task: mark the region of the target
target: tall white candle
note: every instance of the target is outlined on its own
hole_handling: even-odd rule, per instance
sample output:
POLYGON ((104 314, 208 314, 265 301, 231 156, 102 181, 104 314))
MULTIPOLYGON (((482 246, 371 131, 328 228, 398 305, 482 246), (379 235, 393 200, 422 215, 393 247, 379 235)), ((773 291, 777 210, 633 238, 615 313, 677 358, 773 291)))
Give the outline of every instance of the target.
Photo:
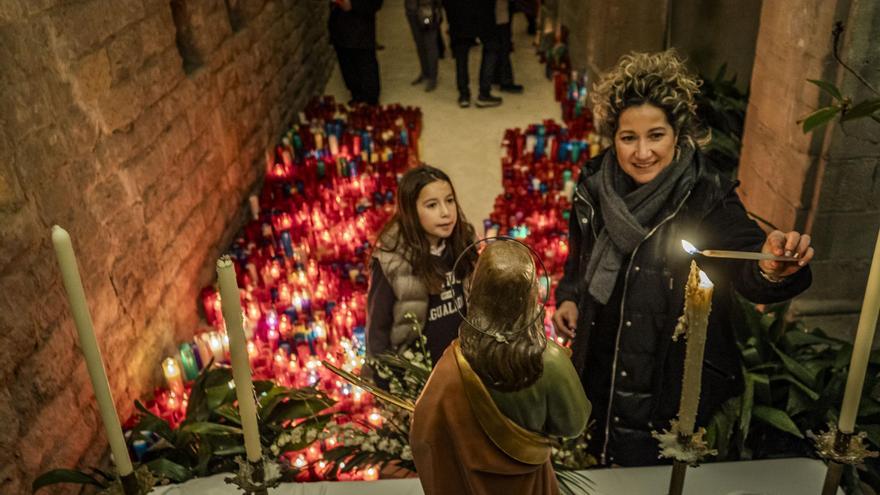
POLYGON ((845 433, 853 433, 871 350, 880 310, 880 232, 879 230, 869 274, 867 284, 853 349, 845 391, 838 424, 839 430, 845 433))
POLYGON ((257 413, 246 341, 242 324, 242 309, 240 303, 239 288, 236 281, 235 269, 229 256, 223 256, 217 262, 218 280, 222 303, 222 310, 230 345, 231 362, 242 425, 247 456, 249 462, 259 462, 262 457, 257 417, 257 413))
POLYGON ((63 282, 90 378, 119 476, 127 476, 133 472, 133 468, 112 397, 98 344, 94 332, 93 325, 84 292, 71 239, 67 231, 56 225, 52 227, 52 240, 62 275, 63 282))
POLYGON ((680 328, 676 330, 676 336, 680 330, 684 330, 687 342, 680 406, 678 416, 678 432, 685 435, 693 435, 701 392, 702 366, 707 334, 708 318, 711 308, 711 302, 714 286, 704 272, 700 271, 695 262, 692 261, 685 294, 685 303, 684 314, 680 323, 680 328))

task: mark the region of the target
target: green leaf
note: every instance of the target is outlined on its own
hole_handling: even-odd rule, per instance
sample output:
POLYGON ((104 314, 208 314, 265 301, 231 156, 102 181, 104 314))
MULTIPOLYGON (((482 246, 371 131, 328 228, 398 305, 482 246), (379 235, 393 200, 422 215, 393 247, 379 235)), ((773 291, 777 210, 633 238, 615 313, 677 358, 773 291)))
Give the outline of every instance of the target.
POLYGON ((774 345, 771 344, 771 347, 781 359, 786 369, 799 380, 811 387, 815 386, 816 375, 794 359, 783 352, 774 345))
POLYGON ((176 444, 176 436, 170 425, 166 421, 150 412, 139 400, 135 400, 135 407, 142 415, 138 423, 133 430, 138 432, 143 430, 152 431, 167 441, 172 444, 176 444))
POLYGON ((751 418, 754 405, 754 391, 755 375, 751 373, 746 373, 744 377, 745 387, 741 402, 739 422, 740 420, 740 428, 743 433, 743 440, 744 442, 751 422, 751 418))
POLYGON ((807 396, 797 388, 791 388, 789 391, 788 397, 786 405, 786 410, 790 416, 795 416, 809 410, 814 407, 815 403, 809 400, 807 396))
POLYGON ((163 477, 175 482, 180 483, 188 480, 193 476, 189 469, 166 458, 160 458, 149 462, 146 465, 150 470, 152 472, 159 477, 163 477))
POLYGON ((834 106, 821 108, 812 113, 800 121, 798 121, 803 123, 803 133, 807 133, 819 126, 826 124, 840 112, 840 107, 834 106))
POLYGON ((753 416, 757 419, 777 429, 791 434, 800 438, 805 438, 791 418, 786 412, 772 407, 760 405, 756 405, 753 409, 753 416))
POLYGON ((180 427, 180 430, 189 433, 207 435, 242 435, 242 431, 241 428, 210 422, 195 422, 185 424, 180 427))
POLYGON ((860 403, 858 413, 858 417, 867 417, 875 415, 880 413, 880 403, 877 401, 868 397, 863 397, 860 403))
MULTIPOLYGON (((211 387, 205 388, 205 398, 207 407, 210 411, 214 411, 219 407, 225 404, 232 404, 235 399, 235 393, 234 389, 231 389, 228 384, 224 384, 211 387)), ((208 419, 206 417, 202 419, 208 419)))
POLYGON ((328 407, 326 401, 314 399, 316 400, 289 400, 286 402, 282 402, 275 406, 272 414, 267 419, 268 423, 278 424, 289 421, 315 416, 328 407))
POLYGON ((817 402, 821 396, 816 392, 799 381, 795 378, 789 375, 785 374, 781 374, 779 375, 774 375, 770 377, 770 381, 787 381, 798 389, 812 400, 817 402))
POLYGON ((843 97, 839 89, 833 84, 827 81, 819 80, 808 79, 807 81, 817 86, 824 91, 829 94, 833 97, 838 100, 843 100, 843 97))
POLYGON ((216 409, 215 412, 218 415, 236 425, 241 425, 241 421, 240 414, 237 408, 231 404, 224 404, 224 405, 216 409))
POLYGON ((47 486, 62 483, 70 483, 86 485, 93 485, 102 488, 108 487, 91 476, 79 471, 67 469, 55 469, 42 474, 35 479, 32 485, 32 491, 36 491, 47 486))
POLYGON ((869 116, 880 110, 880 98, 874 98, 876 99, 864 100, 849 108, 842 116, 840 120, 843 122, 869 116))
POLYGON ((833 339, 820 336, 810 332, 806 332, 798 330, 793 330, 785 333, 784 338, 786 345, 794 348, 812 345, 825 345, 832 346, 838 344, 839 342, 833 339))

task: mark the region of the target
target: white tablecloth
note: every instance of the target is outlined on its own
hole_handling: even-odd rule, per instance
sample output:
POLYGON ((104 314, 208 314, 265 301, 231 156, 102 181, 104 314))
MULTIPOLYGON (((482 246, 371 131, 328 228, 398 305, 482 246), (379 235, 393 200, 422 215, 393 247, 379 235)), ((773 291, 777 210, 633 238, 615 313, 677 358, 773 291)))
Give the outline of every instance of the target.
MULTIPOLYGON (((801 458, 704 464, 700 468, 688 469, 684 491, 685 495, 799 495, 820 493, 826 471, 823 463, 817 460, 801 458)), ((655 467, 600 469, 583 471, 595 484, 594 495, 663 495, 667 493, 671 466, 655 467)), ((328 482, 285 484, 269 492, 274 495, 424 495, 417 478, 394 480, 381 480, 369 482, 328 482)), ((224 484, 223 475, 216 475, 211 477, 192 480, 187 483, 154 489, 152 493, 166 495, 236 495, 240 493, 235 486, 224 484)))

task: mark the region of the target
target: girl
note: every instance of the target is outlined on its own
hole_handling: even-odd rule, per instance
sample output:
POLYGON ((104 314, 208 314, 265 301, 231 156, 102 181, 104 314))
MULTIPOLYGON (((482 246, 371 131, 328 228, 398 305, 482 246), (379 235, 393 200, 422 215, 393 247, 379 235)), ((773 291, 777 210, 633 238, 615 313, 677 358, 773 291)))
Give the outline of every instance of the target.
POLYGON ((465 313, 462 281, 466 281, 473 270, 477 254, 469 249, 459 263, 456 273, 452 272, 456 259, 475 238, 474 228, 465 220, 449 177, 437 168, 423 165, 406 172, 399 182, 396 212, 380 233, 377 246, 372 255, 371 276, 367 305, 367 355, 371 356, 396 351, 416 338, 412 323, 403 316, 409 313, 414 314, 427 338, 428 350, 434 364, 438 361, 446 348, 457 336, 461 320, 458 309, 465 313))

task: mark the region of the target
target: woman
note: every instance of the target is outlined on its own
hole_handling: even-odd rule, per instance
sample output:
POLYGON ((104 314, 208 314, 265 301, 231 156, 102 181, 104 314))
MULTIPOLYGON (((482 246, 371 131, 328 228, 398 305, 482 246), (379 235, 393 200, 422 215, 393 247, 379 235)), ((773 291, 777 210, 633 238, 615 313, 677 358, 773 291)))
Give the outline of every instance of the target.
POLYGON ((690 257, 681 247, 682 238, 704 248, 755 251, 796 256, 800 262, 738 261, 701 258, 696 261, 715 283, 704 362, 698 425, 705 425, 725 400, 740 393, 743 386, 739 354, 730 322, 733 290, 755 303, 772 303, 791 298, 808 288, 812 278, 807 264, 813 256, 809 235, 774 231, 766 235, 748 216, 734 189, 738 185, 707 166, 698 146, 708 140, 696 120, 694 98, 700 84, 672 51, 652 54, 634 53, 622 57, 617 66, 599 81, 592 94, 597 131, 614 145, 584 166, 576 191, 570 222, 570 253, 556 293, 558 308, 552 319, 558 332, 572 339, 573 361, 594 408, 597 424, 591 444, 601 463, 624 465, 643 465, 659 463, 657 443, 650 431, 665 428, 676 414, 680 395, 685 344, 670 339, 682 307, 690 257))
POLYGON ((549 436, 575 437, 585 429, 590 407, 566 350, 544 338, 543 308, 538 302, 535 266, 528 250, 514 240, 491 243, 480 256, 474 274, 467 321, 461 324, 460 336, 443 355, 417 401, 410 433, 413 456, 425 494, 492 494, 503 493, 558 494, 557 481, 551 465, 549 436))
POLYGON ((464 305, 463 283, 473 271, 476 255, 472 250, 466 253, 456 273, 452 273, 454 262, 475 237, 474 230, 464 217, 449 177, 439 169, 425 165, 408 170, 399 181, 396 212, 380 233, 378 245, 372 254, 371 277, 367 303, 367 354, 373 356, 389 351, 394 352, 418 336, 406 314, 414 314, 427 340, 427 346, 433 363, 437 362, 447 347, 458 335, 459 311, 464 305))
POLYGON ((424 82, 426 92, 430 92, 436 89, 437 84, 439 49, 438 38, 440 34, 440 26, 442 19, 442 6, 440 0, 405 0, 404 5, 406 15, 416 47, 421 71, 418 77, 412 81, 413 86, 424 82))

